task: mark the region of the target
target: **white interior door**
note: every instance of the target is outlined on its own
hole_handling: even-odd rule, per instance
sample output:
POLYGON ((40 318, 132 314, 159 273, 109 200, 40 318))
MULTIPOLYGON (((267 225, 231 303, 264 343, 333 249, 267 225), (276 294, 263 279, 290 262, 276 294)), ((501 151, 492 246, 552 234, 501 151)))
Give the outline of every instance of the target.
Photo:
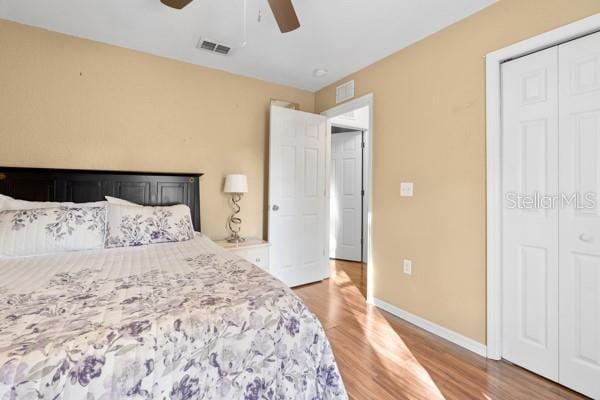
POLYGON ((361 262, 362 235, 362 170, 363 166, 362 153, 362 131, 331 134, 331 161, 330 216, 330 257, 361 262))
POLYGON ((600 193, 600 32, 559 46, 560 117, 560 191, 568 195, 577 194, 581 203, 577 206, 574 202, 560 211, 560 329, 560 382, 593 398, 600 398, 600 209, 597 204, 591 208, 599 199, 595 196, 588 198, 584 196, 600 193))
POLYGON ((518 200, 517 196, 556 195, 558 191, 558 139, 557 48, 551 48, 502 64, 503 123, 502 140, 504 202, 503 206, 502 255, 502 319, 503 333, 502 354, 504 358, 550 379, 558 380, 558 209, 525 209, 511 208, 511 200, 518 200))
POLYGON ((328 209, 326 183, 327 122, 324 116, 278 107, 271 107, 270 121, 269 210, 269 240, 271 244, 271 273, 291 287, 321 280, 329 276, 327 249, 327 221, 328 209))

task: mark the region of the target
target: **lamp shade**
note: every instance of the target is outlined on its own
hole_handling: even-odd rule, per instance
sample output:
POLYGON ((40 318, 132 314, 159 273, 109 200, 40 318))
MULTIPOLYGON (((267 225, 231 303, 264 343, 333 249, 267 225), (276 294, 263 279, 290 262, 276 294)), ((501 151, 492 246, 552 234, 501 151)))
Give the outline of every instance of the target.
POLYGON ((226 193, 247 193, 248 191, 247 179, 246 175, 236 174, 226 176, 224 191, 226 193))

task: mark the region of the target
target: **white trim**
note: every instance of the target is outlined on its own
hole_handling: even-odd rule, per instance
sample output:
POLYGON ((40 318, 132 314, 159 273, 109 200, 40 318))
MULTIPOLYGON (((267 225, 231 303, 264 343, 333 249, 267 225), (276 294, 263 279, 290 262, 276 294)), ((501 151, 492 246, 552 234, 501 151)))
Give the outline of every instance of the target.
POLYGON ((326 124, 326 141, 325 164, 325 186, 326 200, 325 208, 326 212, 325 219, 325 232, 326 230, 325 239, 325 245, 323 257, 325 259, 326 269, 326 278, 324 279, 330 278, 331 274, 330 263, 330 230, 331 222, 330 224, 331 212, 330 194, 331 170, 331 124, 328 118, 326 124))
POLYGON ((501 297, 501 215, 502 211, 501 186, 501 94, 500 81, 501 75, 500 66, 502 62, 515 58, 583 36, 600 30, 600 12, 584 19, 555 29, 490 53, 486 54, 486 135, 487 167, 487 357, 493 359, 500 359, 502 354, 501 297))
MULTIPOLYGON (((373 147, 374 135, 373 124, 374 108, 373 93, 368 94, 341 104, 334 107, 321 113, 329 119, 369 105, 369 129, 367 133, 367 139, 365 142, 365 152, 367 159, 366 167, 367 183, 366 197, 367 209, 367 297, 366 302, 373 305, 373 290, 372 285, 374 281, 372 274, 374 270, 370 267, 373 265, 372 232, 372 205, 373 183, 373 147)), ((327 179, 330 180, 330 167, 331 157, 328 157, 326 169, 327 173, 327 179)), ((331 144, 331 129, 328 129, 328 138, 327 142, 331 144)), ((327 249, 329 249, 329 235, 327 235, 327 249)), ((329 200, 329 192, 327 197, 329 200)))
POLYGON ((425 319, 410 313, 404 310, 376 298, 374 300, 374 305, 381 309, 398 317, 429 332, 453 343, 477 354, 483 357, 486 357, 487 353, 486 345, 485 345, 463 335, 425 319))

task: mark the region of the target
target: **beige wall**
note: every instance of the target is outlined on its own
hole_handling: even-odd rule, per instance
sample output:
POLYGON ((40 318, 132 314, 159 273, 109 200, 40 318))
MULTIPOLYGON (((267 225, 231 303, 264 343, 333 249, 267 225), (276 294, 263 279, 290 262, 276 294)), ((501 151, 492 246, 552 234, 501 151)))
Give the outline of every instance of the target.
MULTIPOLYGON (((348 77, 356 80, 357 95, 374 92, 374 185, 373 222, 374 296, 380 299, 479 341, 485 343, 485 126, 484 55, 489 52, 600 11, 600 0, 504 0, 377 63, 348 77), (402 181, 415 181, 415 197, 407 199, 399 197, 399 186, 402 181), (402 275, 403 258, 413 259, 413 276, 402 275)), ((335 91, 332 85, 316 94, 316 110, 322 111, 335 105, 335 91)))
POLYGON ((303 110, 313 111, 315 94, 120 48, 0 20, 0 166, 18 166, 183 172, 205 172, 201 186, 203 230, 214 239, 226 236, 225 222, 229 212, 226 197, 220 192, 224 174, 239 172, 248 174, 250 191, 241 202, 244 234, 263 236, 263 206, 265 198, 267 154, 268 108, 271 97, 300 103, 303 110))

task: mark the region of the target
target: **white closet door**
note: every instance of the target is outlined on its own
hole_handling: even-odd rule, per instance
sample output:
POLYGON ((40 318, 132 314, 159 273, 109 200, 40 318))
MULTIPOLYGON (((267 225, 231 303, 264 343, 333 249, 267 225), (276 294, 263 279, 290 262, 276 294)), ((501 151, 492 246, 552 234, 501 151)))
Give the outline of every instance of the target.
MULTIPOLYGON (((560 382, 593 398, 600 398, 600 207, 579 208, 572 204, 560 211, 560 332, 560 382)), ((589 193, 600 194, 600 32, 559 46, 560 124, 560 189, 562 193, 580 195, 581 207, 592 205, 583 197, 589 193)))
POLYGON ((326 251, 327 213, 325 175, 327 147, 326 136, 327 120, 324 116, 278 107, 271 107, 270 117, 269 176, 269 240, 271 244, 270 272, 291 287, 321 280, 329 276, 328 269, 328 259, 326 251))
POLYGON ((330 257, 335 258, 361 262, 362 208, 362 132, 333 133, 331 141, 332 156, 331 171, 331 187, 330 194, 331 210, 330 257))
POLYGON ((553 380, 558 380, 558 213, 556 209, 510 209, 510 196, 520 195, 533 196, 537 193, 541 195, 556 195, 558 190, 557 51, 555 47, 508 62, 502 65, 503 129, 502 155, 503 159, 503 190, 504 194, 502 239, 503 243, 502 259, 503 299, 503 357, 534 372, 553 380))

